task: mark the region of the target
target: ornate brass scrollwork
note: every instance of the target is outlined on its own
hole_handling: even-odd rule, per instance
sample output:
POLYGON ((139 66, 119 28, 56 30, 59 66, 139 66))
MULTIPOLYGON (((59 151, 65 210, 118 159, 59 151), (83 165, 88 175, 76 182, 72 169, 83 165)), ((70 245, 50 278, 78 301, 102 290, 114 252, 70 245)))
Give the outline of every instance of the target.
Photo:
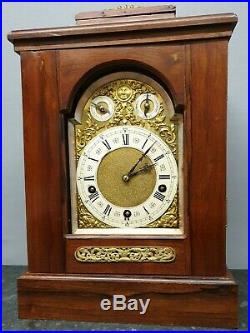
POLYGON ((79 262, 88 263, 92 263, 117 262, 115 263, 124 262, 149 262, 170 263, 174 261, 176 257, 176 252, 174 248, 170 247, 95 247, 81 247, 76 250, 74 255, 76 260, 79 262))

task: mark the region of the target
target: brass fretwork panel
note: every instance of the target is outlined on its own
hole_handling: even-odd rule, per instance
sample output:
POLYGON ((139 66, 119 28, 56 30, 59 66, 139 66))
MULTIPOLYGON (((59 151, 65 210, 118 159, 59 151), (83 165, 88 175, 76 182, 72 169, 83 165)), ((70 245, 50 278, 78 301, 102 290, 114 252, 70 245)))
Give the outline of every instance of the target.
POLYGON ((174 248, 170 247, 95 247, 79 247, 75 252, 75 258, 78 262, 89 263, 98 263, 107 262, 111 263, 113 262, 117 263, 122 262, 149 262, 170 263, 175 261, 176 256, 176 252, 174 248))

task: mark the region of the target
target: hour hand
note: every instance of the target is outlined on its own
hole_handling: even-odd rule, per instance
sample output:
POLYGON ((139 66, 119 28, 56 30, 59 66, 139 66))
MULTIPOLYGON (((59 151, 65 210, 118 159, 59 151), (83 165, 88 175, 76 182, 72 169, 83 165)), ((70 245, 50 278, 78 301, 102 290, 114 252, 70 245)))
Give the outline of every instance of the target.
POLYGON ((154 166, 155 166, 156 163, 151 163, 153 164, 145 164, 144 167, 141 168, 136 171, 134 171, 134 172, 130 174, 130 177, 146 171, 150 169, 154 166))
POLYGON ((149 152, 156 142, 156 141, 140 156, 140 157, 133 167, 129 170, 128 174, 127 174, 128 176, 131 175, 139 163, 141 162, 148 152, 149 152))
POLYGON ((123 180, 124 182, 128 182, 130 179, 132 177, 136 175, 147 171, 151 169, 156 163, 152 163, 154 164, 145 164, 144 167, 141 168, 136 171, 132 172, 127 175, 125 175, 123 176, 123 180))

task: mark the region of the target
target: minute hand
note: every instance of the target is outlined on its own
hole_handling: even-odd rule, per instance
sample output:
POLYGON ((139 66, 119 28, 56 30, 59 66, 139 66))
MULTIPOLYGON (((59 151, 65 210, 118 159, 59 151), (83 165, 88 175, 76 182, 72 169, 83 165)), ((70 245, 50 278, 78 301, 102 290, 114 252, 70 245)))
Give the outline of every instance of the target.
POLYGON ((136 163, 130 170, 128 173, 128 176, 131 175, 131 174, 135 169, 137 166, 143 159, 150 150, 154 145, 156 142, 156 140, 141 156, 136 163))

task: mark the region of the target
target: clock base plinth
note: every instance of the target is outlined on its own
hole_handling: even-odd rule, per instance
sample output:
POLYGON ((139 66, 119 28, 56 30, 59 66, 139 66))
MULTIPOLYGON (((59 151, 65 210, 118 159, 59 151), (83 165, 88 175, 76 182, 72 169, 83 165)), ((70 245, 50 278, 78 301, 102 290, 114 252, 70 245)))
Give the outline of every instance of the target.
POLYGON ((136 276, 131 277, 127 276, 83 275, 26 273, 18 279, 18 305, 19 319, 48 319, 73 320, 95 322, 107 322, 168 325, 197 326, 233 328, 237 328, 238 324, 237 293, 237 285, 229 272, 225 278, 164 277, 136 276), (139 311, 125 310, 101 310, 100 303, 102 299, 112 299, 114 295, 125 295, 127 299, 151 299, 145 314, 139 314, 139 311))

